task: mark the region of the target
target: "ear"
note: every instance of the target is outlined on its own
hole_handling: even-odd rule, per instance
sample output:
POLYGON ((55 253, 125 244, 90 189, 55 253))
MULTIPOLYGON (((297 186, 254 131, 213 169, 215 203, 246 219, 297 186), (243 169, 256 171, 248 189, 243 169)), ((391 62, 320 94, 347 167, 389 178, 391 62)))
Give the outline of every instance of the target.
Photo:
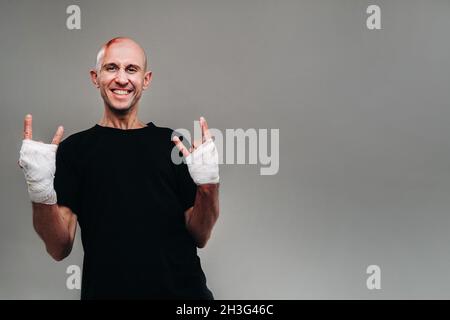
POLYGON ((97 71, 93 69, 91 70, 90 71, 90 75, 92 83, 98 88, 99 88, 98 80, 97 77, 98 77, 97 75, 97 71))
POLYGON ((150 85, 152 77, 152 73, 153 72, 149 71, 145 73, 144 77, 143 90, 147 89, 150 85))

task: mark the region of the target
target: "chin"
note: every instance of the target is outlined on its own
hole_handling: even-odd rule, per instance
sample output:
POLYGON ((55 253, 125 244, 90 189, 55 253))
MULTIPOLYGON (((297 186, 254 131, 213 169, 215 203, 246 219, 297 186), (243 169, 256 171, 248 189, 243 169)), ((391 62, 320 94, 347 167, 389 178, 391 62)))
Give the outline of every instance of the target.
POLYGON ((129 111, 132 107, 132 105, 130 104, 124 105, 120 105, 114 104, 108 101, 107 103, 106 103, 111 111, 119 113, 124 113, 129 111))

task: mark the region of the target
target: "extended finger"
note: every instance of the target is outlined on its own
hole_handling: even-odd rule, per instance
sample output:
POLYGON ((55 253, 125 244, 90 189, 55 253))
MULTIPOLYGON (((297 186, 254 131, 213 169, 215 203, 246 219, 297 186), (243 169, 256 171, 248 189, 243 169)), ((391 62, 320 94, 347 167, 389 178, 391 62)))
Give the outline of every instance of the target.
POLYGON ((24 122, 24 131, 23 138, 26 139, 32 139, 32 116, 31 114, 27 114, 25 117, 24 122))
POLYGON ((200 117, 200 123, 202 134, 202 142, 204 142, 209 139, 211 138, 211 134, 210 134, 208 126, 206 121, 204 117, 200 117))
POLYGON ((183 156, 188 157, 190 153, 189 152, 177 136, 174 136, 172 139, 172 140, 175 144, 177 148, 178 148, 181 153, 182 151, 183 156))
POLYGON ((61 126, 59 126, 53 138, 51 143, 57 145, 61 142, 64 131, 64 128, 61 126))

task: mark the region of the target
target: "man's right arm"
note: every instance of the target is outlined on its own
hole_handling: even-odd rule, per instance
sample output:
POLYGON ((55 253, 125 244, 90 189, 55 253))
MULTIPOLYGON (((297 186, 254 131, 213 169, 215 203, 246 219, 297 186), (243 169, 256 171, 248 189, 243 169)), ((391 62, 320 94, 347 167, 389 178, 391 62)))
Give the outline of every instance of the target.
POLYGON ((51 205, 32 202, 33 218, 33 224, 34 228, 40 237, 45 243, 46 249, 50 256, 57 261, 60 261, 69 255, 72 249, 76 231, 77 223, 77 217, 70 208, 56 204, 51 205))
POLYGON ((59 261, 68 256, 71 251, 75 234, 77 222, 77 216, 67 207, 58 205, 53 183, 56 165, 55 160, 56 151, 63 135, 63 127, 59 127, 50 145, 39 142, 32 141, 32 115, 26 115, 24 122, 23 142, 20 152, 20 157, 18 163, 24 172, 32 205, 33 215, 33 224, 34 228, 45 244, 47 251, 55 260, 59 261))

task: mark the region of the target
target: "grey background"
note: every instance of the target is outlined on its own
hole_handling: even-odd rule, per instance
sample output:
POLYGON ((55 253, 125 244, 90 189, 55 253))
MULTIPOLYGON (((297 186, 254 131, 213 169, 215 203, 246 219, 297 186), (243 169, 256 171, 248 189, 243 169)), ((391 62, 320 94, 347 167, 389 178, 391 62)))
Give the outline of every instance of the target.
POLYGON ((59 124, 65 125, 65 136, 92 126, 100 119, 103 107, 99 94, 91 84, 88 73, 100 45, 116 35, 132 36, 147 50, 154 76, 152 85, 141 102, 140 117, 161 126, 193 130, 193 121, 203 114, 212 128, 278 128, 280 132, 280 172, 274 176, 259 176, 259 165, 221 165, 221 216, 206 248, 199 250, 209 287, 218 299, 383 299, 450 298, 449 212, 450 208, 450 107, 450 41, 450 1, 381 0, 275 1, 262 0, 226 1, 186 0, 152 1, 0 1, 0 144, 0 299, 78 299, 80 291, 66 289, 66 266, 83 263, 79 231, 72 255, 61 262, 52 261, 32 227, 31 208, 23 175, 17 164, 21 141, 23 115, 33 113, 34 139, 49 142, 59 124), (382 30, 371 31, 366 28, 366 8, 370 3, 381 6, 382 30), (81 8, 81 30, 66 30, 66 6, 77 3, 81 8), (372 264, 381 266, 381 290, 366 289, 366 267, 372 264))

